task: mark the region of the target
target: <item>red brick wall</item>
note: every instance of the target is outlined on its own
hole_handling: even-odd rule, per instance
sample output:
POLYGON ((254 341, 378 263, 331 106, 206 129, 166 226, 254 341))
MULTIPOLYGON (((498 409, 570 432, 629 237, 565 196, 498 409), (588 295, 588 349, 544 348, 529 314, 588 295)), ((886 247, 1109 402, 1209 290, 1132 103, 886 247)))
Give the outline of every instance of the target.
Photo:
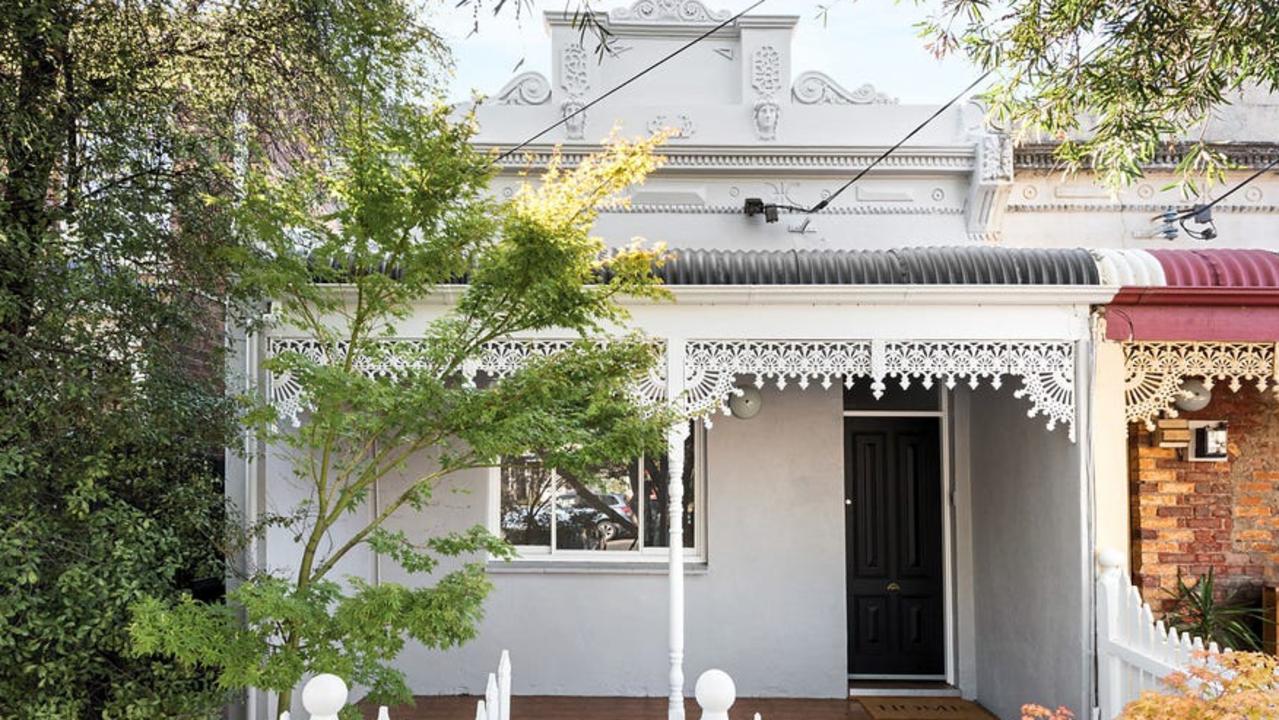
POLYGON ((1183 414, 1183 418, 1229 421, 1229 459, 1222 462, 1190 462, 1179 459, 1179 450, 1156 447, 1144 425, 1130 426, 1129 457, 1133 579, 1156 610, 1165 609, 1169 603, 1166 591, 1175 587, 1178 569, 1190 580, 1212 569, 1224 593, 1237 589, 1279 584, 1279 404, 1271 393, 1245 387, 1235 394, 1223 386, 1215 388, 1212 403, 1201 412, 1183 414))

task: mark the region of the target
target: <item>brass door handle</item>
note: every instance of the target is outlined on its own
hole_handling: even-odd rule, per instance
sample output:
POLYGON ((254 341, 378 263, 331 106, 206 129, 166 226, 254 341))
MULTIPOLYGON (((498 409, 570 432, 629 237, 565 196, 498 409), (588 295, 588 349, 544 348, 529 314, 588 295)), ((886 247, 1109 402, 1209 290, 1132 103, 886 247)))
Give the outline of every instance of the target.
POLYGON ((896 582, 891 582, 886 586, 886 591, 891 592, 897 592, 901 590, 900 585, 896 582))

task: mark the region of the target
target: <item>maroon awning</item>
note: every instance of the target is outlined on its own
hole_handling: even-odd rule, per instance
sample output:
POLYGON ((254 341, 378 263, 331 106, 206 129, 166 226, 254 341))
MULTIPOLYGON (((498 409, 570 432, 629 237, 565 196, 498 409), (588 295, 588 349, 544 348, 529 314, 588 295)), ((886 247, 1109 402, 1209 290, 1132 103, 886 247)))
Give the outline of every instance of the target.
POLYGON ((1180 341, 1279 342, 1279 254, 1267 250, 1249 249, 1205 249, 1201 250, 1155 250, 1143 251, 1157 260, 1164 276, 1162 285, 1125 285, 1106 309, 1108 340, 1180 341))

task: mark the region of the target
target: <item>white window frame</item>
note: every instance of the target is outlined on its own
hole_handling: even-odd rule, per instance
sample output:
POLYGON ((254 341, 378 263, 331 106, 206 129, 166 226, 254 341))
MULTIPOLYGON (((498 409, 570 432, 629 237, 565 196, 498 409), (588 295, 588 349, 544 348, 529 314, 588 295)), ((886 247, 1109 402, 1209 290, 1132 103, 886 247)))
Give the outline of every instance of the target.
MULTIPOLYGON (((669 559, 668 547, 642 547, 645 521, 643 507, 639 507, 639 534, 641 548, 633 551, 608 551, 555 548, 556 523, 552 522, 550 545, 515 545, 516 556, 510 562, 521 563, 554 563, 613 564, 619 563, 650 564, 665 564, 669 559)), ((706 432, 702 421, 696 421, 693 427, 693 484, 695 513, 693 539, 693 547, 685 547, 684 552, 686 561, 706 562, 706 432)), ((501 467, 494 467, 489 470, 488 493, 488 525, 490 532, 501 538, 501 467)), ((551 503, 554 508, 556 501, 553 497, 551 503)), ((554 485, 558 493, 559 482, 554 485)))

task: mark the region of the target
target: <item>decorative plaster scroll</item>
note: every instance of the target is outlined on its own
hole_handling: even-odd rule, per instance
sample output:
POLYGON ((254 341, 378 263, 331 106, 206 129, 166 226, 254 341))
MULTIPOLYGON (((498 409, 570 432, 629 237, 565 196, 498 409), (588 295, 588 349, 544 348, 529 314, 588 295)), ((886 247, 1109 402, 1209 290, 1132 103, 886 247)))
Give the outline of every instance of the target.
POLYGON ((982 182, 1007 182, 1012 180, 1014 171, 1013 160, 1013 143, 1011 138, 1008 134, 993 132, 982 136, 978 151, 979 173, 978 180, 982 182))
POLYGON ((686 139, 692 137, 695 132, 694 123, 687 114, 680 113, 673 116, 662 114, 655 116, 647 125, 647 129, 650 134, 655 134, 667 130, 671 130, 673 139, 686 139))
POLYGON ((717 409, 728 413, 727 400, 740 392, 736 385, 738 375, 752 376, 757 387, 772 379, 780 389, 793 382, 804 389, 816 379, 826 389, 839 380, 849 388, 857 377, 869 377, 875 398, 881 397, 886 388, 885 380, 892 377, 904 390, 916 381, 930 388, 939 379, 950 389, 963 379, 974 389, 984 380, 993 387, 1001 388, 1004 376, 1018 376, 1023 383, 1013 396, 1031 401, 1028 417, 1044 416, 1049 431, 1064 423, 1071 441, 1075 440, 1074 347, 1072 342, 964 341, 743 341, 691 341, 686 345, 684 406, 689 415, 706 417, 717 409))
POLYGON ((898 100, 878 91, 871 84, 864 84, 852 91, 845 89, 831 78, 823 73, 815 71, 809 71, 797 76, 792 85, 792 98, 794 102, 807 105, 829 104, 841 105, 898 104, 898 100))
POLYGON ((1011 137, 1002 133, 985 133, 980 138, 976 148, 977 162, 968 190, 968 214, 965 227, 968 233, 998 238, 1002 231, 1002 219, 1010 192, 1013 178, 1013 143, 1011 137))
POLYGON ((587 50, 579 43, 571 43, 563 49, 561 57, 561 87, 572 96, 580 96, 584 94, 590 89, 587 50))
POLYGON ((540 105, 548 102, 551 94, 551 87, 547 78, 540 73, 532 71, 518 75, 505 85, 497 95, 496 102, 502 105, 540 105))
POLYGON ((729 18, 731 14, 727 10, 713 11, 697 0, 639 0, 627 8, 615 8, 610 13, 610 19, 616 21, 698 23, 717 23, 729 18))
POLYGON ((772 45, 764 45, 755 50, 752 57, 752 87, 760 96, 773 96, 781 87, 781 55, 772 45))
MULTIPOLYGON (((463 363, 460 375, 465 385, 474 387, 476 378, 481 375, 497 378, 508 376, 520 370, 533 358, 545 357, 570 348, 575 341, 560 339, 537 340, 533 339, 511 339, 486 343, 477 357, 463 363)), ((420 356, 423 340, 407 339, 386 340, 394 346, 393 350, 375 359, 365 358, 358 368, 366 377, 395 379, 407 369, 420 369, 425 366, 413 358, 420 356)), ((291 374, 286 372, 268 377, 267 398, 282 416, 288 418, 296 427, 300 422, 300 415, 310 407, 302 386, 291 374)), ((318 364, 328 362, 323 345, 312 338, 270 338, 267 352, 272 356, 285 352, 295 352, 318 364)), ((658 362, 651 373, 634 388, 635 397, 643 404, 654 406, 666 400, 665 362, 658 362)), ((344 352, 346 343, 338 343, 337 352, 344 352)))
POLYGON ((1125 374, 1125 416, 1128 422, 1144 422, 1152 431, 1159 416, 1177 417, 1178 413, 1174 403, 1183 396, 1182 383, 1186 377, 1200 377, 1208 389, 1225 380, 1232 392, 1237 392, 1245 382, 1254 385, 1261 392, 1272 386, 1279 394, 1279 355, 1274 344, 1266 343, 1129 342, 1124 344, 1125 374))

